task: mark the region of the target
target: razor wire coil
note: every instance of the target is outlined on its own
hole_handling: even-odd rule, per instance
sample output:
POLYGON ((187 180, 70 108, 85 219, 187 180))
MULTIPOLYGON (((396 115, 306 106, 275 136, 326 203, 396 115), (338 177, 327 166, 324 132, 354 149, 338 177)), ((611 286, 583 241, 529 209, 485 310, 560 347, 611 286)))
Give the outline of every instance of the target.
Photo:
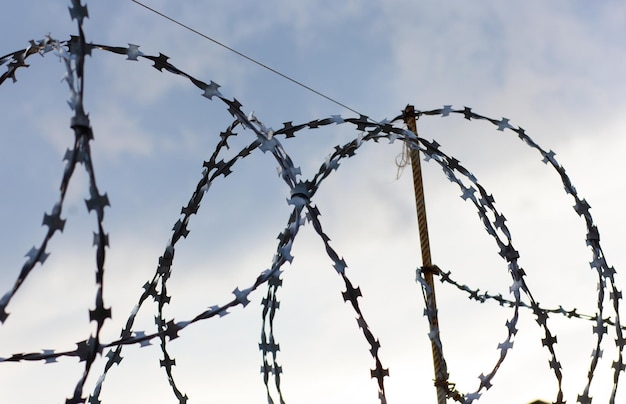
MULTIPOLYGON (((15 74, 32 55, 53 53, 64 63, 70 98, 68 102, 75 115, 70 119, 75 141, 63 158, 66 163, 60 186, 59 197, 49 213, 44 214, 43 225, 48 228, 43 240, 26 254, 26 260, 13 286, 0 300, 0 321, 4 323, 8 316, 7 307, 37 264, 43 265, 49 254, 47 248, 51 239, 64 228, 63 210, 67 189, 77 168, 82 165, 88 176, 90 193, 85 206, 96 214, 96 231, 94 235, 97 268, 95 306, 89 313, 96 325, 94 333, 68 351, 46 350, 0 358, 0 362, 43 361, 50 364, 63 357, 76 357, 86 365, 71 397, 65 403, 100 403, 99 397, 109 371, 121 363, 123 346, 130 345, 147 346, 157 339, 163 356, 159 366, 164 368, 172 391, 181 404, 189 400, 176 383, 174 373, 175 360, 169 354, 168 343, 179 337, 179 332, 197 322, 226 315, 235 306, 248 306, 250 293, 265 284, 268 290, 262 301, 262 326, 259 346, 262 356, 261 371, 269 403, 285 403, 281 387, 282 368, 277 360, 280 347, 274 334, 274 319, 280 307, 278 296, 284 264, 293 261, 291 250, 301 227, 308 222, 322 241, 326 252, 346 289, 342 294, 343 300, 350 304, 357 316, 357 324, 368 344, 374 367, 369 373, 378 385, 378 398, 382 404, 387 402, 384 380, 390 375, 379 356, 380 344, 366 320, 358 300, 362 295, 360 288, 352 283, 346 272, 348 265, 331 244, 320 220, 321 213, 313 198, 326 178, 339 168, 342 160, 352 158, 363 144, 381 140, 400 141, 409 148, 424 153, 425 159, 439 165, 447 179, 459 187, 462 199, 474 206, 486 232, 492 237, 506 263, 511 282, 509 290, 514 299, 487 293, 455 281, 450 271, 436 269, 439 280, 465 292, 468 298, 483 303, 492 300, 513 310, 506 324, 506 339, 497 345, 499 356, 494 365, 479 375, 479 386, 472 392, 460 393, 451 380, 436 380, 447 389, 449 399, 468 404, 477 401, 485 391, 492 387, 492 381, 511 349, 517 332, 520 309, 531 309, 544 335, 541 342, 549 354, 549 366, 556 380, 558 389, 555 404, 565 403, 562 387, 562 367, 555 350, 556 336, 547 324, 551 313, 594 322, 595 345, 590 360, 587 382, 576 401, 582 404, 591 403, 590 390, 602 351, 600 346, 612 327, 618 352, 613 365, 613 379, 610 402, 615 403, 621 372, 625 369, 623 350, 625 343, 618 302, 623 298, 615 282, 616 271, 607 261, 600 244, 599 232, 589 211, 590 205, 579 196, 564 168, 557 162, 554 151, 543 149, 528 136, 523 128, 512 126, 507 118, 493 119, 476 113, 467 107, 455 109, 451 106, 414 112, 417 117, 446 117, 456 115, 469 120, 486 121, 494 125, 498 131, 516 134, 519 139, 540 154, 545 164, 553 168, 561 180, 565 191, 574 201, 574 210, 586 225, 586 242, 592 254, 591 268, 596 270, 598 279, 597 313, 583 314, 574 309, 542 307, 535 299, 527 282, 524 270, 518 265, 519 253, 514 246, 505 216, 496 209, 495 199, 457 159, 444 153, 437 142, 424 139, 401 126, 403 115, 379 122, 362 115, 353 119, 336 115, 299 124, 287 121, 278 131, 268 128, 252 114, 245 114, 241 103, 222 94, 217 83, 199 80, 170 63, 166 54, 146 55, 134 44, 123 47, 88 43, 82 28, 88 9, 78 0, 72 0, 71 17, 77 21, 78 34, 63 42, 47 37, 37 42, 31 40, 29 47, 0 57, 0 65, 8 68, 0 77, 0 85, 8 79, 16 80, 15 74), (147 59, 155 69, 185 78, 200 90, 206 99, 220 101, 235 120, 220 134, 214 151, 202 165, 202 176, 173 226, 171 237, 158 261, 154 276, 143 285, 143 291, 116 341, 100 342, 101 330, 112 312, 104 303, 104 266, 109 235, 105 232, 104 213, 109 204, 108 197, 97 185, 90 146, 94 134, 82 102, 84 93, 84 60, 94 49, 121 55, 132 61, 147 59), (215 305, 184 321, 165 318, 164 308, 169 302, 167 283, 170 277, 177 243, 189 235, 188 225, 214 181, 229 176, 239 161, 258 151, 272 155, 279 167, 279 174, 288 188, 288 203, 292 209, 284 229, 280 234, 271 265, 245 288, 236 287, 229 302, 215 305), (310 179, 303 180, 301 171, 283 147, 280 139, 295 137, 301 132, 330 125, 351 125, 359 134, 352 140, 336 147, 310 179), (133 329, 137 314, 149 299, 157 301, 156 331, 151 333, 133 329), (223 155, 238 126, 252 133, 252 140, 233 157, 224 159, 223 155), (107 350, 104 369, 89 397, 85 398, 85 384, 95 360, 107 350), (614 314, 607 316, 605 305, 607 295, 614 314)), ((434 315, 427 298, 431 292, 422 275, 424 268, 417 268, 416 280, 421 286, 426 305, 425 315, 431 324, 434 315)), ((442 349, 440 334, 437 330, 428 335, 442 349)))

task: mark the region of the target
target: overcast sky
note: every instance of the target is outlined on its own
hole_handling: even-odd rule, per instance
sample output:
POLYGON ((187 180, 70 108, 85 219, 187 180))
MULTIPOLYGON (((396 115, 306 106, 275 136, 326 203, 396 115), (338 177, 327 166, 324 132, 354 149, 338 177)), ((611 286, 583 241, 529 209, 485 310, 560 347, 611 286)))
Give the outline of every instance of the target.
MULTIPOLYGON (((618 270, 617 281, 623 285, 626 186, 623 180, 626 120, 626 4, 619 1, 355 1, 188 1, 148 0, 144 3, 378 121, 399 115, 408 103, 421 110, 471 107, 474 112, 518 126, 546 150, 553 150, 581 197, 589 202, 608 263, 618 270)), ((186 79, 154 69, 149 60, 127 61, 124 57, 95 49, 86 62, 85 104, 95 136, 91 144, 98 186, 110 199, 103 224, 111 242, 106 256, 104 302, 112 308, 112 319, 105 322, 102 341, 114 341, 155 270, 182 208, 186 205, 222 132, 233 121, 225 105, 214 97, 211 101, 186 79)), ((389 403, 436 402, 427 322, 415 270, 421 262, 410 168, 397 178, 396 158, 402 151, 401 141, 366 144, 323 183, 313 199, 331 244, 347 264, 346 274, 364 295, 359 300, 365 319, 381 344, 380 359, 390 370, 385 386, 389 403)), ((562 307, 593 315, 597 305, 596 282, 583 219, 577 216, 556 172, 510 130, 500 131, 489 123, 452 115, 419 118, 419 136, 439 142, 442 151, 457 158, 495 198, 495 205, 504 214, 534 297, 546 308, 562 307)), ((177 245, 165 316, 186 321, 210 307, 230 302, 234 288, 246 289, 271 262, 291 209, 286 201, 290 192, 277 174, 274 157, 257 150, 212 186, 189 225, 190 234, 177 245)), ((285 266, 274 330, 284 373, 281 384, 286 403, 378 403, 376 383, 369 372, 375 365, 351 307, 342 300, 343 283, 309 222, 299 232, 292 251, 293 262, 285 266)), ((53 53, 29 58, 28 65, 0 87, 4 143, 0 150, 0 257, 0 295, 11 289, 32 246, 40 244, 46 232, 40 221, 58 199, 66 149, 74 144, 64 65, 53 53)), ((167 54, 171 63, 202 81, 218 83, 224 97, 237 100, 267 126, 280 130, 284 122, 303 123, 336 115, 348 118, 358 115, 280 77, 128 0, 87 3, 90 14, 84 25, 87 41, 114 46, 138 45, 145 55, 167 54)), ((70 350, 96 330, 87 313, 94 307, 95 248, 91 246, 97 218, 84 207, 89 195, 86 172, 78 166, 64 205, 65 229, 48 244, 49 259, 36 267, 7 308, 11 315, 0 328, 0 357, 46 349, 70 350)), ((192 403, 267 403, 260 367, 261 302, 265 286, 249 295, 251 304, 186 328, 169 346, 176 382, 192 403)), ((487 234, 473 207, 433 162, 422 162, 433 262, 470 288, 510 297, 511 278, 494 242, 487 234)), ((464 394, 479 388, 479 375, 492 370, 513 312, 492 302, 477 304, 451 285, 436 283, 443 346, 452 383, 464 394)), ((526 403, 535 399, 555 400, 557 388, 533 313, 523 309, 514 346, 479 403, 526 403)), ((74 358, 60 358, 57 363, 0 363, 0 403, 62 402, 71 395, 85 366, 74 358)), ((155 346, 125 348, 122 362, 108 373, 100 398, 104 403, 177 402, 159 362, 163 353, 155 346)), ((20 0, 4 5, 0 14, 0 55, 8 54, 48 35, 63 41, 78 33, 65 1, 20 0)), ((558 338, 557 355, 563 366, 565 399, 572 404, 583 391, 594 343, 592 322, 553 315, 548 324, 558 338)), ((296 139, 279 139, 307 180, 335 149, 360 135, 345 124, 298 132, 296 139)), ((617 358, 614 330, 609 330, 591 391, 595 403, 607 402, 612 388, 612 364, 617 358)), ((155 303, 143 305, 133 331, 154 332, 155 303)), ((251 130, 239 130, 231 154, 256 138, 251 130)), ((84 389, 91 394, 106 361, 99 358, 84 389)), ((605 316, 614 316, 607 298, 605 316)))

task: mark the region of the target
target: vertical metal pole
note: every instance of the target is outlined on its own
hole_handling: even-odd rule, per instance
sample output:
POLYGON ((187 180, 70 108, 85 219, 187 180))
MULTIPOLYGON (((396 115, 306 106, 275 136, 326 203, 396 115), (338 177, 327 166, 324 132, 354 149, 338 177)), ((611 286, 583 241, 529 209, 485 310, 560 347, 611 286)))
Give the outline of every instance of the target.
MULTIPOLYGON (((430 323, 430 332, 434 331, 438 332, 438 325, 437 312, 433 274, 432 265, 427 223, 419 150, 410 148, 409 149, 413 178, 418 224, 421 251, 422 255, 422 265, 424 269, 424 278, 431 291, 427 304, 434 310, 433 319, 430 323)), ((442 353, 439 347, 431 340, 431 345, 433 357, 433 361, 438 404, 446 404, 446 400, 447 390, 444 383, 447 376, 444 364, 442 353)), ((405 109, 405 122, 409 130, 417 135, 415 112, 413 105, 408 105, 405 109)))

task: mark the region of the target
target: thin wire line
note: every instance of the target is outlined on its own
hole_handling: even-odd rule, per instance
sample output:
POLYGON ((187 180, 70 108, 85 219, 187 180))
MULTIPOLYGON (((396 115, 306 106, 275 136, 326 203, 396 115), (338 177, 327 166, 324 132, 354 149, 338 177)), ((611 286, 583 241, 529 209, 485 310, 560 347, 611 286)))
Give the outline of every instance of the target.
POLYGON ((136 0, 130 0, 133 2, 162 17, 196 34, 252 62, 291 82, 308 90, 340 106, 357 114, 362 115, 360 112, 326 95, 270 67, 236 50, 202 33, 146 5, 136 0))

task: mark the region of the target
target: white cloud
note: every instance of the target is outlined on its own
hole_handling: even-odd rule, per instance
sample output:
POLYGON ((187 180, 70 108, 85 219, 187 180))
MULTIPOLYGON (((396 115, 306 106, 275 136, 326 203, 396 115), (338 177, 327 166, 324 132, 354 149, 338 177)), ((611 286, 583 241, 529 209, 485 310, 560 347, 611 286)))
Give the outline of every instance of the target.
MULTIPOLYGON (((547 148, 552 148, 594 210, 611 261, 618 267, 622 261, 623 188, 618 181, 623 122, 616 112, 623 106, 623 15, 617 5, 580 10, 566 3, 485 4, 484 8, 450 2, 434 4, 396 1, 365 6, 357 2, 239 3, 187 3, 181 7, 155 1, 154 6, 226 43, 358 107, 365 106, 375 118, 399 111, 407 103, 431 109, 449 103, 488 115, 504 114, 547 148)), ((92 144, 98 166, 108 170, 98 177, 113 202, 104 227, 112 233, 105 298, 114 306, 114 318, 104 334, 112 339, 156 265, 181 203, 187 200, 217 133, 231 121, 219 103, 207 104, 184 79, 157 72, 145 61, 134 63, 98 52, 88 59, 88 106, 97 139, 92 144)), ((409 171, 399 182, 394 181, 396 146, 367 145, 327 180, 315 198, 332 245, 348 261, 348 274, 363 290, 362 309, 382 345, 381 360, 392 369, 387 385, 390 402, 417 396, 433 401, 429 351, 420 293, 413 279, 419 256, 409 171)), ((510 133, 502 134, 486 122, 468 122, 460 118, 424 117, 418 122, 421 136, 441 142, 443 150, 457 156, 487 186, 510 223, 530 284, 541 303, 593 308, 595 283, 588 267, 583 228, 555 175, 510 133)), ((192 219, 190 238, 177 247, 177 268, 170 284, 174 303, 166 310, 178 320, 231 296, 232 288, 243 287, 267 265, 274 251, 276 234, 286 222, 286 189, 275 176, 271 156, 263 155, 238 164, 233 175, 210 190, 197 217, 192 219)), ((276 332, 283 349, 278 359, 286 366, 283 382, 288 402, 314 402, 327 393, 336 401, 377 402, 375 384, 368 375, 372 362, 349 305, 341 302, 342 285, 308 224, 294 244, 294 263, 285 272, 276 332)), ((174 64, 206 81, 213 79, 268 125, 277 127, 285 120, 311 120, 310 111, 328 111, 328 103, 266 78, 264 71, 130 3, 122 5, 90 4, 91 19, 86 22, 88 38, 122 46, 131 41, 150 54, 166 53, 174 64)), ((175 375, 195 403, 214 391, 219 402, 263 401, 258 346, 261 289, 254 293, 254 306, 191 327, 170 345, 178 362, 175 375)), ((54 244, 52 260, 28 281, 32 286, 15 305, 14 316, 31 311, 37 321, 21 334, 41 339, 54 334, 65 347, 77 342, 64 337, 86 327, 86 308, 68 297, 74 291, 87 306, 92 305, 93 249, 84 246, 85 256, 64 258, 73 243, 89 244, 94 218, 84 214, 85 185, 74 187, 67 203, 81 208, 66 210, 72 225, 54 244), (68 294, 55 307, 36 308, 31 300, 61 291, 68 294), (50 310, 57 310, 65 328, 46 325, 50 310), (34 336, 33 326, 47 331, 34 336), (79 312, 81 321, 67 321, 79 312)), ((433 164, 423 164, 434 261, 471 286, 505 293, 510 281, 504 264, 473 210, 433 164)), ((504 322, 511 312, 488 304, 476 306, 451 287, 437 284, 444 341, 453 378, 463 390, 477 387, 477 375, 491 366, 506 332, 504 322)), ((550 399, 554 388, 540 344, 541 332, 526 311, 516 346, 482 403, 505 402, 513 390, 519 400, 550 399), (550 385, 525 390, 519 381, 519 372, 530 370, 550 385)), ((106 401, 174 400, 158 362, 158 348, 132 348, 104 386, 106 401)), ((28 105, 19 115, 34 129, 61 153, 71 144, 68 108, 37 81, 26 99, 11 99, 14 105, 28 105)), ((589 324, 554 320, 567 373, 567 400, 580 393, 589 355, 589 324), (579 348, 581 328, 586 335, 585 348, 579 348)), ((39 389, 46 398, 68 396, 81 366, 65 359, 62 365, 21 364, 11 381, 17 395, 26 381, 57 375, 54 385, 39 389)), ((306 174, 316 168, 334 144, 343 142, 342 130, 333 126, 284 143, 306 174)), ((41 170, 42 181, 57 183, 60 170, 52 171, 34 146, 28 158, 41 170)), ((22 338, 5 327, 8 354, 22 350, 22 338)), ((608 349, 597 380, 610 380, 606 370, 616 355, 608 349)), ((140 326, 151 327, 153 305, 146 307, 140 326)), ((23 223, 2 215, 4 229, 20 228, 23 223)), ((47 67, 19 75, 31 81, 47 67)), ((599 382, 596 398, 611 388, 599 382)))

